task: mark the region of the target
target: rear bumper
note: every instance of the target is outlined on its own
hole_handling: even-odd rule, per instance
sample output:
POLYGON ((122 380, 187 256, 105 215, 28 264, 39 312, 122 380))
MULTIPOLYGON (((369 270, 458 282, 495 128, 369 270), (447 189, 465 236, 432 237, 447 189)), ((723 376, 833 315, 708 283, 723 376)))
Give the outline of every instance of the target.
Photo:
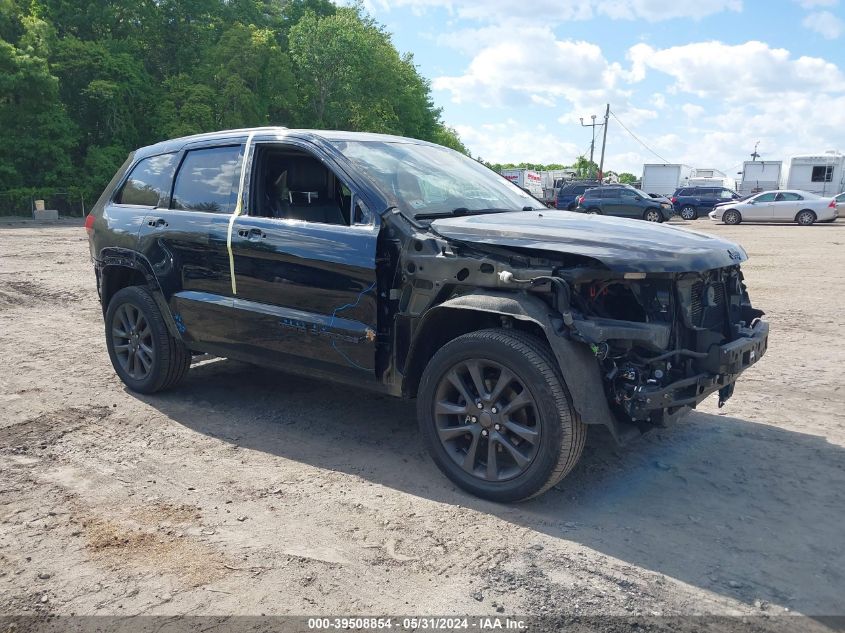
POLYGON ((631 417, 636 420, 647 420, 655 411, 682 407, 694 407, 708 396, 717 391, 720 395, 720 405, 732 395, 734 383, 743 371, 758 361, 766 353, 769 330, 768 322, 758 320, 752 328, 746 328, 741 337, 734 341, 721 346, 713 346, 706 357, 697 364, 702 373, 664 386, 643 387, 634 393, 629 409, 631 417))

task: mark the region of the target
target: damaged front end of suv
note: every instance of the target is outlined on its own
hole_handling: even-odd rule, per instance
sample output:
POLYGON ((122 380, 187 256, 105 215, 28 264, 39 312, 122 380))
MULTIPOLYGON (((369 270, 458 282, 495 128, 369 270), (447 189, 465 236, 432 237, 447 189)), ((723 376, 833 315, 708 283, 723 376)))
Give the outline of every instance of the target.
POLYGON ((640 222, 545 211, 440 219, 431 223, 429 230, 408 240, 398 255, 401 279, 393 290, 398 321, 412 345, 411 354, 428 344, 439 345, 438 333, 459 323, 461 311, 491 316, 499 327, 534 330, 549 342, 581 422, 605 425, 620 442, 681 415, 717 391, 720 407, 731 397, 738 375, 766 353, 768 324, 761 319, 763 312, 751 306, 739 264, 747 258, 742 248, 714 237, 671 227, 653 227, 640 222))

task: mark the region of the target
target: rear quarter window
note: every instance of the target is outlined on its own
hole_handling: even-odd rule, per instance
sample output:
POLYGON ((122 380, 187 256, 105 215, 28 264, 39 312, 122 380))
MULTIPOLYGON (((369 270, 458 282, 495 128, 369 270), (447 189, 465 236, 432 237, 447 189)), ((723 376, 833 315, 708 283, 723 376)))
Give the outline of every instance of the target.
POLYGON ((149 206, 153 207, 162 205, 166 205, 169 194, 176 162, 176 153, 171 153, 149 157, 141 160, 133 169, 115 199, 118 204, 149 206))

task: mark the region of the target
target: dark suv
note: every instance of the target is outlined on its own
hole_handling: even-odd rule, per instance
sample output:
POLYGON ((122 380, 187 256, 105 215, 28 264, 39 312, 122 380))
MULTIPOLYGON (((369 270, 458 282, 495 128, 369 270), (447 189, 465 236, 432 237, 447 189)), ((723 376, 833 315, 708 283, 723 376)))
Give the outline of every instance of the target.
POLYGON ((332 380, 416 400, 421 435, 437 464, 457 485, 485 498, 508 502, 535 496, 557 483, 578 461, 589 425, 605 425, 619 442, 674 418, 717 391, 721 403, 730 397, 739 374, 765 353, 769 327, 749 302, 739 264, 747 258, 741 247, 714 237, 609 218, 555 213, 476 161, 452 150, 417 140, 373 134, 264 128, 221 132, 166 141, 131 153, 86 220, 110 359, 119 377, 132 391, 151 393, 172 387, 186 376, 193 356, 208 354, 309 375, 315 381, 332 380))
POLYGON ((578 210, 589 213, 646 220, 653 222, 662 222, 671 219, 673 212, 671 204, 661 202, 634 188, 621 186, 606 186, 598 188, 588 189, 583 196, 579 197, 579 205, 578 210))
POLYGON ((600 186, 601 182, 594 180, 588 180, 584 181, 574 181, 564 184, 558 189, 555 199, 555 209, 574 211, 578 207, 577 198, 583 194, 587 189, 600 186))
POLYGON ((722 187, 706 187, 694 186, 680 188, 670 197, 675 210, 684 220, 696 220, 700 215, 709 213, 716 204, 742 199, 738 193, 730 189, 722 187))

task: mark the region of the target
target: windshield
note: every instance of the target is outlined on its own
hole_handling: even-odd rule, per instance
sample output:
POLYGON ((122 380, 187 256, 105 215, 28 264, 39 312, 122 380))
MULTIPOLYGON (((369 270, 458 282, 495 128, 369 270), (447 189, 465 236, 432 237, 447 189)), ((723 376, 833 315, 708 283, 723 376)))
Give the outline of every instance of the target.
POLYGON ((433 216, 509 210, 538 209, 545 208, 543 204, 501 176, 476 161, 457 152, 443 147, 401 142, 369 141, 337 141, 333 142, 347 159, 372 180, 392 203, 404 213, 414 216, 433 216))

